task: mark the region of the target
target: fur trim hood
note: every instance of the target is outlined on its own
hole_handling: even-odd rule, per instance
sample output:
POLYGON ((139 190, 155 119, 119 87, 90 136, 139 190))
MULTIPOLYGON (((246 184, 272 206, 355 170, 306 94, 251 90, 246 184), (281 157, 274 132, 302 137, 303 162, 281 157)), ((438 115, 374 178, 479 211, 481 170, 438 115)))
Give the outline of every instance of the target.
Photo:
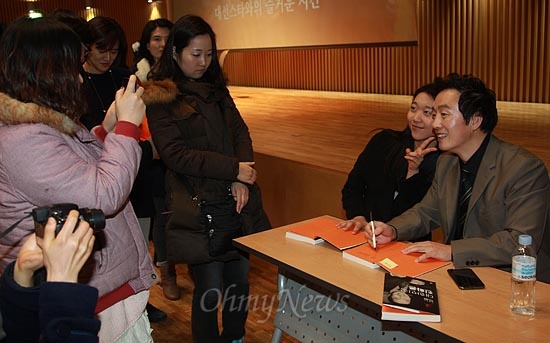
POLYGON ((142 98, 146 105, 162 103, 169 103, 175 100, 179 92, 177 85, 171 80, 164 80, 160 81, 148 81, 143 83, 144 91, 142 98))
POLYGON ((66 115, 51 109, 32 103, 25 103, 12 98, 4 93, 0 93, 0 122, 6 125, 31 124, 41 123, 49 126, 65 134, 74 136, 81 127, 74 121, 66 115))

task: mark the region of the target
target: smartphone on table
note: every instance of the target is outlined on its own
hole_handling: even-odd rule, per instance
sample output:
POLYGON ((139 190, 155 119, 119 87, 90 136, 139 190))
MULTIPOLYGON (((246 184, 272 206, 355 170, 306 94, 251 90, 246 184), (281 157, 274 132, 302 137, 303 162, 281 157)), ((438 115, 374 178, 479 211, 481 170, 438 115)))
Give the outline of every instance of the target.
POLYGON ((463 290, 481 289, 486 288, 484 284, 475 273, 472 269, 468 268, 461 268, 457 269, 448 269, 447 271, 450 276, 459 288, 463 290))

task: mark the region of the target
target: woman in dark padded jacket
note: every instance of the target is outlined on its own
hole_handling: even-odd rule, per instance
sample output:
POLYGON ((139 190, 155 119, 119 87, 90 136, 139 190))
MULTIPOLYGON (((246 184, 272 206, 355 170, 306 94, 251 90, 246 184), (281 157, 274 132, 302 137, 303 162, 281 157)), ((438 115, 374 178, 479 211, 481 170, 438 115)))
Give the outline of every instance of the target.
POLYGON ((166 182, 168 207, 172 212, 166 226, 168 262, 187 263, 194 282, 192 310, 192 332, 195 342, 242 342, 245 332, 249 286, 248 281, 249 262, 247 257, 232 246, 231 239, 245 234, 269 228, 269 222, 263 210, 254 167, 252 143, 247 126, 236 107, 228 91, 217 56, 215 35, 209 24, 199 17, 187 15, 176 21, 171 31, 161 59, 152 69, 149 82, 144 83, 145 91, 143 98, 147 105, 147 118, 154 143, 167 169, 166 182), (223 330, 220 335, 217 319, 218 305, 223 309, 223 330))

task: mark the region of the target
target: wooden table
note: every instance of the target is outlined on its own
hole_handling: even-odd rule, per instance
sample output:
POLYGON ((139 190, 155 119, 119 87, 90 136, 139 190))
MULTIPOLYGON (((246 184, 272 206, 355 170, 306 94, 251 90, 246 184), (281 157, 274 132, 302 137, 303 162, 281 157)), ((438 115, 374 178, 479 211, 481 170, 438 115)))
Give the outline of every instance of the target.
MULTIPOLYGON (((416 337, 421 341, 510 342, 520 340, 530 342, 547 342, 550 338, 550 285, 536 282, 536 316, 526 317, 513 314, 509 309, 510 283, 510 274, 493 268, 485 267, 475 268, 475 271, 485 284, 485 290, 461 291, 448 276, 445 267, 419 276, 437 283, 442 321, 438 323, 420 323, 380 322, 380 332, 374 332, 374 325, 365 327, 366 332, 361 333, 360 341, 368 341, 363 337, 370 337, 371 343, 387 337, 389 330, 399 330, 416 337)), ((284 287, 286 277, 308 286, 313 285, 316 290, 341 298, 347 295, 346 302, 356 304, 360 310, 373 320, 380 321, 380 308, 383 292, 383 270, 370 268, 342 258, 342 253, 326 243, 315 246, 285 238, 285 233, 291 225, 235 239, 235 244, 239 248, 278 266, 281 274, 280 286, 284 287)), ((309 325, 305 319, 296 316, 297 325, 289 333, 297 339, 305 338, 299 331, 300 325, 309 325)), ((287 332, 276 323, 277 328, 275 335, 280 337, 279 329, 287 332)))

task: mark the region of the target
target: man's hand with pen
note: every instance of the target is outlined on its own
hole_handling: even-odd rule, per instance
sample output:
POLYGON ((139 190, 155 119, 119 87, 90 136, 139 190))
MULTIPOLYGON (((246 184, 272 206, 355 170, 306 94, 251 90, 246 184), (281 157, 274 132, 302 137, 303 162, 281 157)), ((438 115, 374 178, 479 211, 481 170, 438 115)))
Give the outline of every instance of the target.
POLYGON ((372 246, 375 250, 376 248, 376 242, 375 227, 375 223, 374 223, 372 211, 370 213, 370 224, 372 236, 371 237, 372 242, 372 246))
MULTIPOLYGON (((367 238, 367 241, 375 250, 377 245, 389 243, 397 238, 396 231, 394 227, 379 221, 374 221, 371 214, 370 221, 361 215, 339 223, 335 227, 345 230, 353 229, 353 234, 363 231, 367 238)), ((417 253, 423 253, 415 261, 420 262, 428 258, 432 258, 444 261, 450 261, 452 257, 451 245, 446 245, 441 243, 429 241, 417 242, 410 245, 402 251, 404 254, 417 253)))
MULTIPOLYGON (((373 228, 369 227, 369 229, 365 230, 365 234, 370 245, 374 248, 376 248, 376 244, 385 244, 391 242, 394 238, 394 231, 395 229, 391 226, 384 223, 385 222, 371 220, 373 228)), ((368 225, 371 226, 371 224, 368 225)))

